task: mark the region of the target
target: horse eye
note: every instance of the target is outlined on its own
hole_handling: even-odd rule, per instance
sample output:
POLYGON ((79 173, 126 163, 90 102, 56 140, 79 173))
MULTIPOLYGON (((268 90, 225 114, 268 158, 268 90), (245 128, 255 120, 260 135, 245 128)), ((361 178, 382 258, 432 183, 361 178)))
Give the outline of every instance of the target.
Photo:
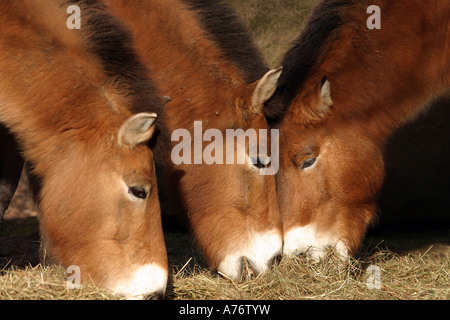
POLYGON ((251 157, 251 161, 253 165, 254 166, 259 169, 267 168, 270 164, 270 159, 269 157, 269 161, 261 161, 261 158, 259 157, 251 157))
POLYGON ((317 158, 313 158, 306 160, 302 165, 301 169, 305 169, 312 166, 316 161, 317 158))
POLYGON ((135 186, 137 187, 129 187, 129 193, 135 197, 141 199, 145 199, 147 196, 147 192, 145 188, 140 186, 135 186))

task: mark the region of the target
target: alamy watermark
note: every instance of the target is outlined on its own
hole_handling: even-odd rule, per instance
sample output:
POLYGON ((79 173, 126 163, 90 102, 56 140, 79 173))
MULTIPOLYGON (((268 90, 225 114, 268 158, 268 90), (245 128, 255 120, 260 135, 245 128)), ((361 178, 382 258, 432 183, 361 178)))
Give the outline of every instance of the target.
MULTIPOLYGON (((67 7, 66 13, 71 15, 67 18, 66 24, 68 29, 81 29, 81 10, 79 6, 75 5, 71 5, 67 7)), ((370 15, 366 22, 367 28, 371 30, 376 29, 381 29, 381 10, 379 6, 375 5, 371 5, 367 8, 366 13, 370 15)))
MULTIPOLYGON (((371 265, 365 270, 368 277, 366 281, 366 287, 370 290, 381 290, 381 268, 375 265, 371 265)), ((66 281, 66 285, 68 290, 79 289, 81 288, 81 270, 79 266, 75 265, 71 265, 66 269, 66 273, 69 275, 66 281)))
POLYGON ((221 130, 212 128, 203 131, 203 125, 202 121, 194 121, 193 138, 190 131, 186 129, 178 129, 174 130, 171 136, 171 142, 178 142, 173 148, 171 152, 171 159, 173 163, 177 165, 184 164, 248 164, 255 168, 262 175, 274 175, 278 172, 279 166, 279 129, 274 129, 270 130, 270 140, 267 129, 262 129, 256 130, 251 128, 244 131, 243 129, 225 129, 225 139, 221 130), (203 148, 203 142, 209 143, 203 148), (270 155, 268 154, 270 142, 270 155))
POLYGON ((71 15, 67 18, 66 24, 67 28, 71 30, 74 29, 81 29, 81 10, 79 6, 75 5, 71 5, 67 7, 66 13, 71 15))
MULTIPOLYGON (((179 143, 172 148, 171 157, 174 164, 241 164, 249 163, 259 170, 261 175, 274 175, 278 172, 279 166, 279 135, 278 130, 274 129, 270 130, 271 152, 269 157, 268 152, 268 142, 267 129, 260 129, 258 133, 255 129, 227 129, 225 140, 221 131, 217 129, 209 129, 202 133, 202 121, 194 121, 194 135, 193 140, 189 131, 185 129, 178 129, 173 132, 171 138, 172 142, 179 141, 179 143), (203 142, 212 142, 204 148, 203 147, 203 142), (248 150, 246 150, 246 139, 248 139, 248 150), (235 158, 235 149, 237 154, 235 158)), ((381 29, 381 10, 379 6, 375 5, 370 5, 365 12, 370 15, 366 22, 367 29, 381 29)), ((69 5, 66 11, 69 16, 66 23, 68 29, 81 29, 81 10, 79 6, 75 5, 69 5)))
POLYGON ((370 265, 366 270, 367 275, 370 275, 367 279, 366 284, 367 288, 371 290, 375 289, 380 290, 381 288, 381 268, 375 265, 370 265))
POLYGON ((366 23, 367 28, 371 30, 376 29, 381 29, 381 10, 379 6, 375 5, 372 5, 367 8, 366 12, 367 14, 371 14, 367 20, 366 23))
POLYGON ((79 266, 75 265, 71 265, 66 269, 66 273, 69 274, 68 279, 67 277, 66 283, 67 289, 71 290, 74 289, 80 289, 81 287, 81 271, 79 266))

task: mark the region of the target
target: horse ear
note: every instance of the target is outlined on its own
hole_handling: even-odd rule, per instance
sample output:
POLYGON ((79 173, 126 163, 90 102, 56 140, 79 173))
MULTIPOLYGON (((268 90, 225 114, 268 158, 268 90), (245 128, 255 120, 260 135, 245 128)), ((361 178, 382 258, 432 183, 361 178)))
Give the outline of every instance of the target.
POLYGON ((324 77, 320 91, 320 99, 321 97, 319 108, 320 114, 324 114, 328 112, 331 107, 333 106, 333 102, 331 96, 331 92, 330 83, 326 77, 324 77))
POLYGON ((152 136, 154 132, 154 123, 157 117, 156 113, 139 113, 128 118, 123 124, 119 130, 118 135, 118 140, 119 146, 127 145, 131 148, 133 148, 137 145, 145 142, 149 140, 152 136))
POLYGON ((251 105, 252 103, 252 108, 259 112, 262 110, 263 105, 274 93, 277 87, 278 81, 284 67, 279 67, 269 71, 257 82, 256 87, 253 93, 252 98, 251 105))

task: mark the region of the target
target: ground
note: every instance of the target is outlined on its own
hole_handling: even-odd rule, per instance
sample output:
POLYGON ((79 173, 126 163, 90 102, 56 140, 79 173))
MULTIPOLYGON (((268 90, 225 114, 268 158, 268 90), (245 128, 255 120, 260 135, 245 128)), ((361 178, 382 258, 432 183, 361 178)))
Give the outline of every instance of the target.
POLYGON ((39 234, 37 213, 30 197, 27 185, 28 180, 26 174, 24 174, 17 190, 8 209, 5 213, 4 221, 2 222, 0 232, 0 267, 11 265, 22 267, 29 264, 34 265, 39 263, 38 251, 39 247, 39 234))

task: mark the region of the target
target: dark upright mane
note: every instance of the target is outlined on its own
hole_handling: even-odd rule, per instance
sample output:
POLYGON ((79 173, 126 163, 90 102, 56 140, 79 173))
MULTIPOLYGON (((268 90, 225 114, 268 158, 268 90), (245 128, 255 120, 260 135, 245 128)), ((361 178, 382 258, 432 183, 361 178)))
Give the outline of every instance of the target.
POLYGON ((143 112, 155 112, 159 114, 161 102, 156 87, 150 77, 149 71, 139 59, 135 51, 131 34, 119 20, 107 13, 106 8, 96 0, 68 0, 66 4, 75 4, 82 8, 83 25, 81 31, 87 30, 84 34, 87 38, 89 51, 97 58, 108 76, 117 78, 119 87, 126 89, 133 98, 133 103, 130 110, 134 113, 143 112))
MULTIPOLYGON (((150 77, 150 72, 144 64, 139 59, 134 47, 133 38, 131 32, 115 17, 108 13, 105 6, 96 0, 66 0, 65 5, 76 4, 82 9, 82 30, 88 42, 87 46, 91 54, 96 57, 101 64, 106 74, 113 80, 115 84, 132 98, 129 110, 134 114, 142 112, 153 112, 158 115, 156 123, 157 133, 153 137, 160 136, 161 142, 155 145, 155 138, 152 138, 151 146, 165 146, 167 139, 167 131, 164 126, 164 103, 159 94, 158 90, 154 82, 150 77)), ((155 154, 160 154, 156 150, 155 154)))
POLYGON ((203 27, 210 37, 210 40, 216 42, 228 61, 235 64, 243 74, 244 80, 249 83, 253 82, 261 78, 268 70, 261 53, 255 45, 251 37, 243 23, 237 16, 232 8, 220 0, 184 0, 193 10, 198 13, 203 27))
MULTIPOLYGON (((133 47, 133 42, 131 34, 117 19, 106 12, 105 7, 96 0, 66 0, 61 3, 61 7, 65 8, 70 5, 76 5, 80 7, 82 11, 82 18, 88 18, 82 20, 82 25, 83 35, 86 39, 90 52, 101 64, 106 74, 116 81, 118 81, 117 85, 132 97, 131 105, 129 110, 133 113, 148 112, 155 112, 158 116, 156 123, 156 131, 154 137, 159 136, 161 138, 152 138, 149 145, 154 148, 156 139, 163 141, 157 145, 164 146, 167 139, 167 131, 164 126, 164 110, 162 100, 158 95, 158 91, 152 80, 149 76, 149 72, 145 65, 141 63, 133 47)), ((38 195, 42 185, 41 178, 34 174, 30 163, 26 163, 26 169, 29 176, 31 193, 32 197, 37 204, 38 201, 38 195)), ((163 153, 155 150, 155 156, 163 153)))
POLYGON ((283 58, 282 65, 284 69, 279 81, 277 89, 274 95, 266 104, 264 112, 270 124, 274 124, 281 120, 287 109, 308 78, 311 74, 316 66, 320 65, 330 42, 335 38, 336 32, 342 23, 339 9, 352 4, 355 0, 324 0, 315 8, 303 32, 283 58))

